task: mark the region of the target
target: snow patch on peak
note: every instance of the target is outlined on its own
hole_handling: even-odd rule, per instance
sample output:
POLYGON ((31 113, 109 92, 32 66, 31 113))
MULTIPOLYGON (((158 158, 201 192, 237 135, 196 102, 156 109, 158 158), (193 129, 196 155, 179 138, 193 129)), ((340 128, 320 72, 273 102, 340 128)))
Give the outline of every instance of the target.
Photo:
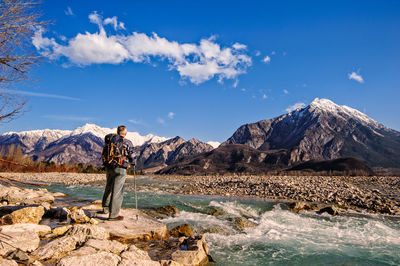
POLYGON ((378 128, 384 128, 384 126, 371 118, 365 114, 353 108, 349 107, 345 105, 339 105, 328 99, 322 99, 316 98, 309 106, 310 110, 318 110, 327 112, 337 116, 345 117, 343 118, 347 119, 349 117, 356 119, 362 123, 365 124, 371 125, 378 128))
POLYGON ((208 141, 207 144, 211 145, 214 149, 219 147, 221 143, 216 141, 208 141))

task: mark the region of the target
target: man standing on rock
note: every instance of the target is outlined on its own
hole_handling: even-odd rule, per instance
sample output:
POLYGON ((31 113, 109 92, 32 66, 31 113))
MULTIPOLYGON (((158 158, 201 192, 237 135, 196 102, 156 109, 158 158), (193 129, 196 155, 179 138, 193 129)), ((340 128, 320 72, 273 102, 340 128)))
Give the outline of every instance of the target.
POLYGON ((127 130, 125 126, 118 126, 117 130, 117 134, 108 134, 105 138, 105 144, 102 155, 103 164, 106 168, 106 172, 107 180, 102 202, 103 213, 109 214, 109 220, 123 220, 123 216, 119 216, 119 214, 123 199, 124 186, 127 173, 127 168, 134 166, 135 156, 132 142, 125 138, 127 134, 127 130))

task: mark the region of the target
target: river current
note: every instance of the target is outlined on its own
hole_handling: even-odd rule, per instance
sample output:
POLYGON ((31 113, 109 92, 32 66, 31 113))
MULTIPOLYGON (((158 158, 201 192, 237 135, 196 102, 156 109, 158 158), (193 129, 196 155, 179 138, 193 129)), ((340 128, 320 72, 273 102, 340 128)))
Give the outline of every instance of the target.
MULTIPOLYGON (((285 203, 263 201, 259 200, 206 196, 169 194, 154 192, 138 192, 139 209, 167 205, 174 205, 181 211, 178 215, 162 220, 169 229, 179 224, 186 223, 190 224, 194 232, 204 235, 209 246, 211 254, 217 265, 400 265, 400 219, 381 215, 364 215, 354 214, 331 216, 327 214, 319 215, 311 212, 305 213, 294 213, 287 209, 285 203), (235 221, 237 217, 242 217, 255 224, 255 226, 243 229, 239 229, 235 221), (210 210, 219 212, 218 216, 212 215, 210 210)), ((58 191, 66 193, 74 198, 92 200, 101 199, 103 192, 102 188, 58 185, 52 185, 48 191, 58 191)), ((134 192, 125 192, 123 207, 135 208, 134 192)))

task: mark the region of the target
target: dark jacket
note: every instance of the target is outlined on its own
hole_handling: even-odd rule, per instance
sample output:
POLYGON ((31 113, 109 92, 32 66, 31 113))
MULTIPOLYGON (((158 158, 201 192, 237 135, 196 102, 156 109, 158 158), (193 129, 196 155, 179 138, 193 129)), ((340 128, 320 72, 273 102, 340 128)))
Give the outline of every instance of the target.
POLYGON ((126 168, 130 167, 129 166, 129 165, 133 165, 135 164, 136 154, 134 151, 134 147, 131 141, 125 138, 124 137, 123 144, 124 149, 125 153, 124 156, 126 156, 126 157, 123 162, 121 167, 126 168))

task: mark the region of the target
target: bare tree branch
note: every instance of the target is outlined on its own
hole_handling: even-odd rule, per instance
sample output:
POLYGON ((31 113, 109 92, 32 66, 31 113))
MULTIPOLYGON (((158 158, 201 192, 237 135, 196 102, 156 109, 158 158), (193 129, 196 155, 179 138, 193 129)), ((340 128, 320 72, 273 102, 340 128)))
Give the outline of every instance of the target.
POLYGON ((37 64, 40 59, 33 47, 31 40, 34 35, 35 30, 48 24, 46 21, 40 21, 39 2, 35 0, 0 0, 0 122, 6 122, 16 118, 23 113, 27 100, 9 92, 8 88, 13 87, 17 84, 28 80, 28 74, 30 69, 37 64))

